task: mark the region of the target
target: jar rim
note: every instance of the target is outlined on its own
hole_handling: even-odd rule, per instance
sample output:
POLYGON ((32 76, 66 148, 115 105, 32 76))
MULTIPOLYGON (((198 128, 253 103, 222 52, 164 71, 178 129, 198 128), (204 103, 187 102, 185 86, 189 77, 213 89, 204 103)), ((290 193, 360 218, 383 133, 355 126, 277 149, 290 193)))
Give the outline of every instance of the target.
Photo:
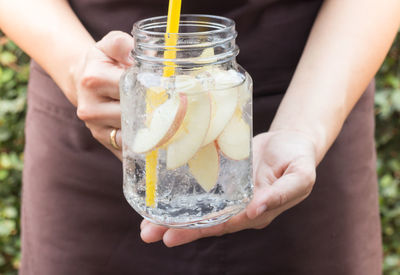
MULTIPOLYGON (((171 33, 173 34, 177 34, 181 37, 197 35, 213 35, 229 31, 235 31, 235 22, 231 19, 226 17, 214 15, 200 14, 181 14, 180 21, 180 25, 186 23, 184 22, 199 24, 203 23, 208 28, 214 27, 214 29, 206 31, 191 32, 187 32, 171 33), (189 18, 197 18, 200 19, 196 21, 188 20, 189 18)), ((134 23, 132 31, 132 35, 141 35, 164 36, 166 32, 147 30, 157 25, 159 27, 161 26, 166 28, 167 22, 167 16, 163 15, 165 16, 160 16, 143 19, 134 23)))
POLYGON ((202 64, 213 64, 222 63, 227 61, 238 54, 238 48, 235 43, 235 39, 237 35, 235 28, 235 22, 231 19, 222 16, 199 14, 182 14, 180 20, 180 33, 165 33, 167 22, 167 16, 160 16, 144 19, 135 23, 132 30, 132 34, 135 41, 134 48, 131 52, 136 59, 146 62, 157 63, 164 63, 165 66, 169 66, 168 62, 178 65, 193 64, 195 58, 197 63, 202 64), (212 56, 200 56, 206 48, 212 48, 213 52, 212 56), (169 45, 166 43, 166 39, 171 36, 176 36, 176 43, 169 45), (166 56, 166 52, 170 52, 172 58, 166 56))

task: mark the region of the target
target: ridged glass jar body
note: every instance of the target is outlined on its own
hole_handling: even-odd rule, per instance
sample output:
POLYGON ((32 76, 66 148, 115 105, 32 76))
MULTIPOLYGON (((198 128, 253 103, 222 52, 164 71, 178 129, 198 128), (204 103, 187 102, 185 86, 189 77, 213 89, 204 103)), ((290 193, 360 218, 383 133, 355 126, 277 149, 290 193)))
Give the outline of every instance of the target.
POLYGON ((173 34, 169 37, 165 36, 166 17, 159 17, 142 20, 135 24, 132 32, 135 42, 133 54, 135 64, 124 73, 120 82, 122 117, 123 156, 124 176, 124 194, 131 206, 143 217, 155 223, 171 227, 205 227, 223 222, 245 208, 252 196, 252 155, 251 151, 252 129, 252 80, 248 73, 236 63, 237 47, 235 43, 236 33, 233 21, 222 17, 199 15, 181 15, 180 34, 173 34), (168 39, 174 39, 174 46, 165 46, 168 39))

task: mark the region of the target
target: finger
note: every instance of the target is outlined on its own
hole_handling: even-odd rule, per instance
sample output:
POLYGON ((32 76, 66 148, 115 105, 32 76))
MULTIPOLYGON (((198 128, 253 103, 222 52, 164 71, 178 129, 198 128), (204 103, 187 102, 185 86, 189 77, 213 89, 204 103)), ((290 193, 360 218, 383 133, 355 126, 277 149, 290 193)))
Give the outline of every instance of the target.
POLYGON ((193 229, 171 229, 167 231, 164 235, 163 239, 165 246, 172 247, 192 242, 201 238, 209 237, 214 236, 219 236, 232 233, 246 229, 255 227, 259 225, 260 221, 252 220, 249 219, 245 211, 243 211, 237 215, 236 215, 226 222, 221 224, 205 228, 193 229))
POLYGON ((150 223, 148 220, 144 219, 143 219, 140 225, 140 227, 141 231, 144 227, 150 223))
POLYGON ((99 64, 95 63, 90 63, 92 64, 88 65, 80 82, 80 87, 83 93, 90 93, 94 95, 110 98, 115 100, 119 100, 120 96, 119 89, 119 81, 124 71, 124 69, 111 64, 102 64, 103 68, 101 71, 99 68, 99 64))
POLYGON ((87 123, 87 127, 90 129, 92 136, 107 148, 114 153, 121 159, 122 155, 121 153, 122 143, 121 131, 122 130, 118 129, 117 130, 115 138, 116 143, 119 148, 120 149, 117 149, 112 146, 111 139, 111 134, 112 132, 115 128, 93 125, 89 123, 87 123))
POLYGON ((79 99, 78 101, 77 116, 82 120, 86 122, 89 128, 89 124, 92 126, 106 126, 119 129, 121 128, 121 109, 119 101, 106 102, 102 103, 91 104, 90 100, 83 100, 79 99))
POLYGON ((133 49, 134 45, 134 41, 132 37, 128 34, 124 32, 118 31, 112 31, 102 38, 96 45, 102 52, 116 61, 117 62, 129 66, 133 64, 133 60, 130 56, 130 54, 133 49))
POLYGON ((149 222, 145 224, 141 230, 140 236, 144 242, 149 243, 156 242, 162 240, 163 238, 164 233, 168 230, 168 228, 163 226, 157 225, 149 222))
MULTIPOLYGON (((113 147, 110 139, 109 142, 104 146, 108 149, 120 160, 122 161, 123 156, 122 153, 122 142, 120 132, 121 132, 118 128, 116 136, 116 143, 118 148, 113 147)), ((111 139, 111 134, 110 137, 111 139)))
POLYGON ((281 207, 279 207, 269 211, 268 210, 264 212, 258 216, 254 219, 251 219, 252 223, 252 224, 251 228, 256 229, 262 229, 269 225, 273 220, 283 212, 290 208, 294 206, 303 200, 299 198, 281 207))
POLYGON ((188 243, 204 237, 216 236, 223 235, 224 233, 225 224, 220 224, 215 226, 205 228, 191 229, 173 229, 175 228, 170 229, 164 234, 163 239, 164 244, 168 247, 172 247, 188 243))
POLYGON ((263 228, 269 224, 279 213, 284 210, 279 209, 270 212, 266 212, 258 218, 252 220, 248 218, 246 212, 244 211, 239 214, 235 216, 225 223, 207 228, 201 229, 170 229, 164 233, 163 237, 163 241, 166 246, 171 247, 177 246, 189 243, 197 240, 203 238, 215 236, 219 236, 236 232, 247 229, 259 229, 263 228))
MULTIPOLYGON (((117 129, 116 138, 116 144, 119 149, 117 150, 121 151, 122 149, 122 138, 121 129, 117 129)), ((114 149, 116 149, 115 147, 114 149)))
MULTIPOLYGON (((247 208, 247 214, 251 220, 267 210, 271 210, 285 205, 297 199, 303 200, 311 191, 315 178, 315 169, 312 165, 312 163, 307 160, 299 160, 300 164, 296 163, 296 161, 289 165, 283 176, 278 179, 270 185, 268 184, 263 184, 256 186, 253 199, 247 208)), ((263 181, 263 168, 258 171, 256 181, 263 181)))
POLYGON ((283 174, 285 168, 285 162, 278 158, 278 159, 272 155, 265 152, 266 144, 268 143, 270 134, 268 133, 263 133, 258 135, 253 138, 253 178, 256 179, 257 177, 257 173, 260 169, 264 170, 262 181, 256 181, 256 184, 271 184, 279 177, 283 174), (267 159, 264 158, 267 153, 269 155, 267 159), (264 165, 264 168, 259 166, 264 165))
POLYGON ((99 112, 96 117, 94 117, 91 121, 94 123, 112 128, 120 129, 121 127, 121 111, 120 102, 118 101, 113 101, 115 102, 111 102, 103 103, 99 104, 98 107, 99 112))
POLYGON ((260 229, 265 227, 278 215, 286 209, 279 208, 272 211, 266 212, 260 216, 256 219, 249 219, 247 215, 246 211, 243 211, 226 222, 218 225, 206 228, 192 229, 169 229, 166 231, 159 232, 157 240, 163 235, 163 241, 166 246, 171 247, 177 246, 192 242, 202 238, 214 236, 220 236, 226 234, 237 232, 242 230, 251 228, 256 229, 260 229))
MULTIPOLYGON (((116 142, 117 148, 116 148, 113 146, 112 145, 111 140, 109 141, 108 146, 105 146, 116 156, 117 156, 118 159, 122 161, 122 156, 123 158, 122 151, 122 147, 121 130, 119 129, 117 129, 116 138, 116 142)), ((111 139, 111 134, 110 137, 111 139)))

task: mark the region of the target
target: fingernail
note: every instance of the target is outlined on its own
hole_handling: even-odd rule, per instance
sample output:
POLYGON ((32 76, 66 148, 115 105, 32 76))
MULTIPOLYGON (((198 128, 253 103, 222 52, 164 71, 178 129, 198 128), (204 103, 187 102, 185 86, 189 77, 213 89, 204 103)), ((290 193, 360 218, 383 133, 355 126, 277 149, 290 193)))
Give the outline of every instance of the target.
POLYGON ((259 206, 256 211, 256 215, 258 216, 267 210, 267 206, 265 205, 261 205, 263 206, 259 206))

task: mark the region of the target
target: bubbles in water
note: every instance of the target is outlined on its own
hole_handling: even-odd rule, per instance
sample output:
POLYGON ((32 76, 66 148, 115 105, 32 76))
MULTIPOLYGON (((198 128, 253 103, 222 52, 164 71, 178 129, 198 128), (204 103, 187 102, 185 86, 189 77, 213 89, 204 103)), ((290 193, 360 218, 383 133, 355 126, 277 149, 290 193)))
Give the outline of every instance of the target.
MULTIPOLYGON (((121 85, 121 103, 122 111, 124 162, 124 194, 130 204, 138 213, 154 222, 178 227, 205 226, 223 221, 242 210, 251 199, 252 183, 251 155, 243 160, 231 160, 218 151, 220 168, 217 181, 210 191, 206 192, 193 176, 187 164, 171 170, 166 168, 166 151, 164 146, 158 149, 156 201, 155 207, 146 207, 146 175, 145 154, 137 154, 132 151, 132 145, 138 130, 148 126, 146 111, 146 92, 149 87, 163 87, 170 96, 179 93, 190 95, 201 93, 207 93, 217 88, 223 88, 235 86, 240 84, 248 86, 241 74, 233 70, 223 71, 210 68, 202 71, 197 71, 195 75, 180 75, 170 78, 157 77, 152 73, 141 73, 137 75, 137 80, 134 87, 127 85, 121 85)), ((251 126, 251 100, 245 96, 242 103, 243 117, 251 126)), ((125 82, 135 82, 131 78, 125 82)), ((246 88, 244 92, 251 93, 246 88)))

